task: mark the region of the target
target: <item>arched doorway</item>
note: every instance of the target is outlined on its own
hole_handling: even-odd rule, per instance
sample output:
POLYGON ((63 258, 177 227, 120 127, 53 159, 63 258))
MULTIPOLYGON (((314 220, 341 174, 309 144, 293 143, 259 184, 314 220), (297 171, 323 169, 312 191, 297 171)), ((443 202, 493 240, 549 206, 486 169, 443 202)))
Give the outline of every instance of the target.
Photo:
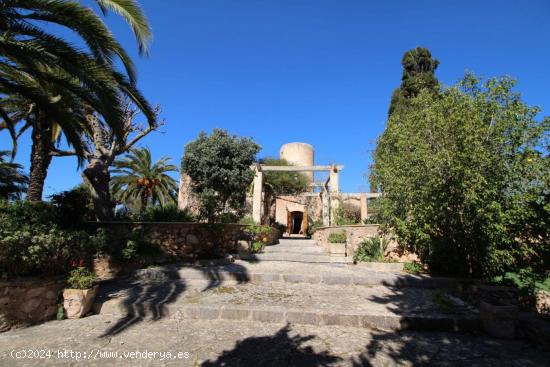
POLYGON ((306 211, 287 211, 287 234, 298 234, 305 235, 307 234, 308 218, 306 211))

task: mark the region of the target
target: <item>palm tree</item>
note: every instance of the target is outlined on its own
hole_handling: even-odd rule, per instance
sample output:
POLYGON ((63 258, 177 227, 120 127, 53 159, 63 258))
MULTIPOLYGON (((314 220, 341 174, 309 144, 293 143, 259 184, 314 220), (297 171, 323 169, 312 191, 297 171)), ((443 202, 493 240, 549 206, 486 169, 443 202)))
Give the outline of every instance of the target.
POLYGON ((9 156, 9 151, 0 151, 0 199, 4 199, 13 200, 21 198, 21 194, 25 191, 28 181, 28 177, 21 172, 22 166, 18 164, 6 161, 5 157, 9 156))
POLYGON ((113 176, 111 180, 114 197, 121 202, 130 205, 138 204, 141 213, 149 203, 156 204, 158 203, 161 207, 168 203, 176 203, 177 182, 166 173, 169 172, 177 172, 177 166, 169 164, 170 158, 165 156, 153 164, 149 148, 132 149, 126 157, 114 162, 113 176))
MULTIPOLYGON (((0 5, 0 114, 0 128, 8 129, 14 141, 17 137, 14 126, 18 121, 26 120, 25 128, 32 128, 33 147, 31 157, 31 178, 27 197, 31 200, 41 200, 44 181, 51 158, 52 144, 62 131, 69 144, 73 146, 79 158, 84 154, 80 134, 86 127, 87 116, 95 112, 101 116, 105 124, 119 137, 123 137, 124 112, 119 101, 124 97, 128 98, 147 116, 149 124, 154 124, 156 117, 152 108, 135 87, 136 78, 133 63, 98 15, 88 8, 74 1, 46 0, 4 0, 0 5), (45 22, 65 27, 75 32, 87 46, 87 50, 82 50, 41 28, 39 22, 45 22), (118 72, 115 65, 118 59, 124 67, 125 74, 118 72)), ((123 16, 134 31, 141 53, 146 53, 151 34, 147 21, 135 0, 96 0, 103 12, 111 10, 123 16)))

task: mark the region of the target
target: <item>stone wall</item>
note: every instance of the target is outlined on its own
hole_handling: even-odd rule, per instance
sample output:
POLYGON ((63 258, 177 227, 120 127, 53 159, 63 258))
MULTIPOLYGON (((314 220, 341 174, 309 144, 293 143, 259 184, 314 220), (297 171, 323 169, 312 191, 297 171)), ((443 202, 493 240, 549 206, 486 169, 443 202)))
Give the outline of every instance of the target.
MULTIPOLYGON (((158 245, 167 257, 178 259, 194 259, 223 257, 228 254, 237 252, 247 246, 246 240, 247 236, 245 232, 247 225, 235 224, 184 223, 180 222, 103 222, 101 223, 93 223, 92 225, 108 229, 119 238, 126 238, 133 233, 145 241, 158 245)), ((279 237, 279 231, 273 227, 269 239, 269 244, 276 243, 279 237)))
POLYGON ((365 239, 375 236, 379 234, 379 225, 375 224, 369 225, 349 225, 339 226, 321 227, 316 230, 313 235, 313 239, 320 245, 324 247, 325 251, 328 251, 328 238, 331 233, 339 233, 343 232, 346 233, 347 241, 347 252, 348 256, 352 256, 359 245, 365 239))
POLYGON ((27 278, 0 282, 0 333, 19 326, 28 325, 46 321, 53 319, 57 313, 59 297, 65 285, 65 280, 58 278, 49 280, 34 278, 27 278))

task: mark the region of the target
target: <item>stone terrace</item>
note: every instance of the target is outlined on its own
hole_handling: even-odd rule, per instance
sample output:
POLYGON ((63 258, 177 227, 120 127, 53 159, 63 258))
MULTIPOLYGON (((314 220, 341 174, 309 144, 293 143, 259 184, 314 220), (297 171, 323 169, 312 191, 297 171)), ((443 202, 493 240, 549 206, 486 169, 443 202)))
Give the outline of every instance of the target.
POLYGON ((283 240, 281 245, 267 247, 265 253, 229 265, 209 266, 169 266, 139 270, 128 279, 102 283, 95 309, 99 314, 76 320, 53 321, 42 325, 0 334, 0 365, 74 365, 75 359, 13 360, 8 353, 12 350, 45 348, 55 350, 64 349, 87 352, 157 351, 190 352, 189 358, 181 360, 129 360, 123 358, 85 361, 84 365, 101 365, 278 366, 407 366, 425 364, 444 366, 548 366, 550 355, 524 342, 497 340, 481 334, 479 316, 471 306, 460 302, 450 306, 437 301, 446 290, 456 286, 456 279, 414 276, 403 273, 376 272, 360 267, 327 261, 307 262, 308 257, 327 260, 312 241, 283 240), (290 262, 277 258, 261 261, 261 256, 271 254, 299 255, 300 262, 290 262))

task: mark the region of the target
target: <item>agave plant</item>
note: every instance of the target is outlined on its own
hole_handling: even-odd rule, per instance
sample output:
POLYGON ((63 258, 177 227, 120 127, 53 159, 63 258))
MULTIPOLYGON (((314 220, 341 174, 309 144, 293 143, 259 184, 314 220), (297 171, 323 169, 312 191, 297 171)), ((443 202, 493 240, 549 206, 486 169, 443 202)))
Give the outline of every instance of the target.
POLYGON ((177 172, 177 166, 169 164, 170 158, 164 157, 153 163, 151 157, 151 151, 147 148, 132 149, 125 157, 114 162, 114 168, 112 171, 111 186, 114 197, 120 202, 130 206, 137 206, 142 213, 148 204, 159 204, 161 207, 169 203, 176 203, 177 182, 166 173, 171 172, 177 172))

